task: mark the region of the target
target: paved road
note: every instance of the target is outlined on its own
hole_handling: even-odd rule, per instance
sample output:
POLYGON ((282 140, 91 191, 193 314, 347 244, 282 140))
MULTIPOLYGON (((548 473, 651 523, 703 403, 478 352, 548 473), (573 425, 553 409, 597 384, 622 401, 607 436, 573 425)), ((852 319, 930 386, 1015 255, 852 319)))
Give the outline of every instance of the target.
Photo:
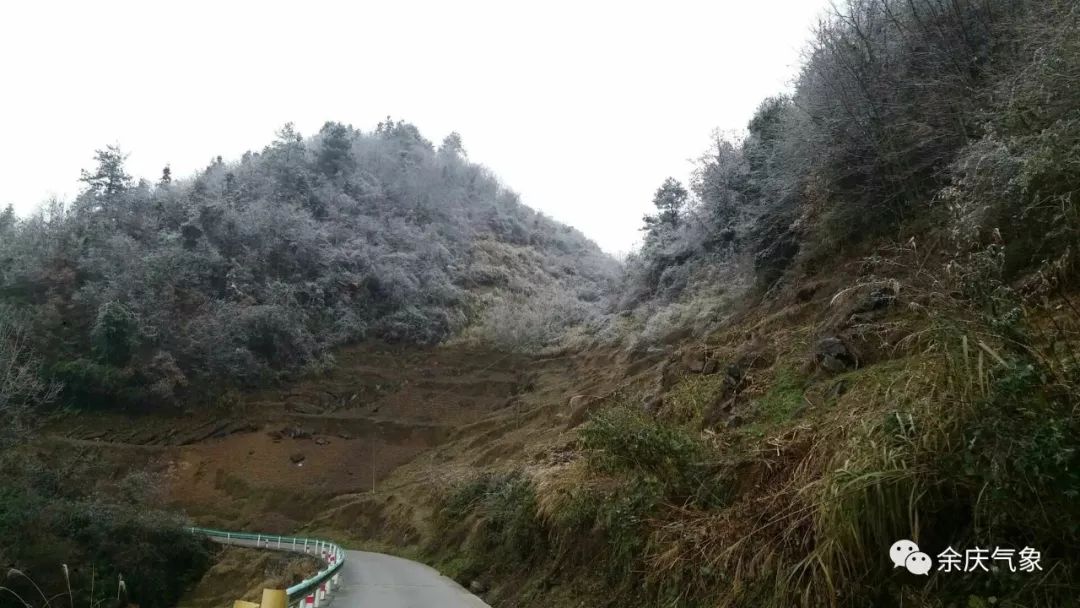
POLYGON ((408 560, 383 554, 358 551, 347 551, 341 579, 341 587, 334 595, 331 608, 490 608, 487 604, 467 591, 455 582, 427 566, 408 560))

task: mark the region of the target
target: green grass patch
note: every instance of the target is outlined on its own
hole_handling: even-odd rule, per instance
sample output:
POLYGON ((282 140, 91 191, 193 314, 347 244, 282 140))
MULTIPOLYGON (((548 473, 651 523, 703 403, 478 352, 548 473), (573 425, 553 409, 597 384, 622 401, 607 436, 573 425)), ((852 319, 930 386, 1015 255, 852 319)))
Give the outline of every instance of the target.
POLYGON ((722 372, 715 374, 695 374, 684 379, 675 386, 665 397, 665 406, 662 413, 666 422, 700 428, 705 412, 715 399, 724 389, 725 376, 722 372))

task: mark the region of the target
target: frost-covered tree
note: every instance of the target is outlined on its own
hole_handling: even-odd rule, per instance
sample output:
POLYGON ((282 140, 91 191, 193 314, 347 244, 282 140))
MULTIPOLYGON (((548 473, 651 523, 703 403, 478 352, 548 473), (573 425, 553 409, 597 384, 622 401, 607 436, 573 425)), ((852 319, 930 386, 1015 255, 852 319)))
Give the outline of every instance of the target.
POLYGON ((206 396, 224 384, 254 385, 324 366, 333 347, 366 337, 428 344, 440 342, 477 323, 491 302, 520 298, 544 289, 595 295, 613 276, 618 266, 580 234, 528 209, 489 172, 456 153, 438 152, 412 124, 388 119, 370 134, 330 121, 311 140, 302 138, 293 125, 286 125, 262 152, 248 152, 237 163, 215 158, 205 169, 183 180, 170 173, 168 187, 132 184, 122 166, 122 155, 107 148, 106 163, 89 173, 96 185, 67 208, 59 203, 9 227, 0 244, 0 300, 21 308, 34 326, 33 340, 47 371, 64 381, 66 397, 82 405, 139 403, 157 408, 206 396))
POLYGON ((646 215, 643 219, 644 227, 651 235, 663 229, 673 229, 677 227, 687 200, 688 192, 677 179, 669 177, 662 184, 654 194, 653 204, 658 211, 653 215, 646 215))
POLYGON ((11 443, 19 441, 29 433, 34 408, 52 402, 57 396, 59 385, 44 378, 41 373, 41 362, 31 345, 32 341, 24 324, 10 307, 0 306, 0 449, 8 447, 11 443))
POLYGON ((127 155, 122 152, 118 146, 109 145, 102 149, 97 150, 94 157, 98 166, 92 171, 83 171, 80 180, 85 183, 88 191, 93 194, 104 197, 114 197, 132 186, 133 178, 126 171, 124 167, 127 155))

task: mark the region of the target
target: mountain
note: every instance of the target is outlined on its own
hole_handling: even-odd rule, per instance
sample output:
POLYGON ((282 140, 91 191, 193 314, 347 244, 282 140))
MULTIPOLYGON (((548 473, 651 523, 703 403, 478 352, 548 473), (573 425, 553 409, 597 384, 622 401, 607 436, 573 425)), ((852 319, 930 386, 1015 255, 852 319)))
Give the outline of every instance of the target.
MULTIPOLYGON (((217 161, 190 181, 135 184, 123 171, 119 151, 104 149, 80 199, 25 220, 0 215, 5 312, 0 330, 1 412, 8 423, 0 460, 8 486, 0 490, 0 537, 19 540, 2 557, 46 573, 61 555, 89 558, 132 573, 143 606, 172 605, 215 557, 180 533, 182 520, 210 527, 307 534, 427 561, 494 605, 519 607, 908 606, 1069 606, 1080 592, 1080 414, 1080 163, 1080 10, 1068 0, 851 0, 819 23, 792 91, 763 101, 741 137, 717 137, 688 180, 666 179, 653 194, 654 212, 643 219, 644 245, 620 268, 579 235, 529 211, 465 156, 456 135, 436 149, 407 124, 387 121, 367 135, 333 122, 308 141, 286 127, 274 144, 231 165, 217 161), (83 407, 28 431, 56 401, 83 407), (927 572, 898 563, 895 548, 914 548, 927 572), (145 405, 145 415, 85 406, 145 405)), ((225 557, 218 565, 252 585, 267 578, 265 568, 225 557)), ((213 605, 222 597, 212 571, 182 605, 213 605)))
POLYGON ((174 180, 167 166, 157 184, 131 178, 123 168, 124 154, 113 146, 97 152, 97 167, 82 174, 86 189, 70 206, 54 202, 24 221, 10 218, 0 227, 0 298, 8 315, 20 319, 49 377, 63 384, 62 400, 78 407, 127 405, 155 409, 220 399, 222 386, 250 387, 333 366, 332 348, 365 339, 431 345, 468 332, 467 338, 513 349, 538 349, 552 344, 564 329, 591 316, 620 266, 581 234, 526 207, 486 169, 468 161, 460 137, 453 133, 437 149, 410 124, 388 119, 369 133, 331 122, 307 141, 288 124, 271 144, 232 163, 219 157, 190 179, 174 180), (508 318, 525 328, 509 337, 500 334, 508 318))

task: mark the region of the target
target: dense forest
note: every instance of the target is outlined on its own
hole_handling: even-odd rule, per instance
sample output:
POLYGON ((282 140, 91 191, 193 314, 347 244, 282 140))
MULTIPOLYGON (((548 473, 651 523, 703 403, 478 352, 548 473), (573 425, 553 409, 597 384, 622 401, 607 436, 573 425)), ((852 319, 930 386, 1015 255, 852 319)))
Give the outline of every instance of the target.
POLYGON ((55 200, 27 219, 16 219, 9 209, 0 221, 0 303, 8 332, 19 332, 22 357, 32 357, 46 380, 33 390, 48 392, 50 382, 61 388, 58 398, 74 406, 138 406, 160 408, 213 400, 225 386, 249 387, 332 365, 332 347, 367 338, 423 344, 439 343, 470 328, 469 337, 500 347, 541 348, 557 338, 563 328, 582 322, 618 271, 618 265, 578 232, 527 208, 487 170, 468 161, 458 134, 449 135, 437 149, 413 125, 388 119, 370 133, 330 122, 308 141, 287 124, 272 144, 233 163, 218 157, 191 179, 175 180, 167 166, 155 184, 126 174, 122 150, 111 146, 96 152, 96 167, 82 173, 85 189, 70 206, 55 200))
POLYGON ((1040 268, 1053 269, 1057 276, 1075 275, 1075 254, 1080 226, 1076 212, 1078 112, 1076 92, 1080 77, 1077 8, 1073 2, 923 0, 918 2, 853 0, 820 26, 808 49, 793 93, 765 99, 741 135, 715 135, 715 144, 698 162, 688 187, 671 178, 655 192, 656 214, 646 218, 644 247, 632 258, 620 304, 626 310, 644 305, 649 315, 661 310, 671 321, 693 321, 693 313, 676 306, 697 298, 707 309, 720 294, 720 307, 748 289, 762 295, 808 273, 827 272, 834 263, 885 239, 900 243, 950 237, 954 253, 970 253, 994 244, 1001 245, 1003 281, 1040 268))

